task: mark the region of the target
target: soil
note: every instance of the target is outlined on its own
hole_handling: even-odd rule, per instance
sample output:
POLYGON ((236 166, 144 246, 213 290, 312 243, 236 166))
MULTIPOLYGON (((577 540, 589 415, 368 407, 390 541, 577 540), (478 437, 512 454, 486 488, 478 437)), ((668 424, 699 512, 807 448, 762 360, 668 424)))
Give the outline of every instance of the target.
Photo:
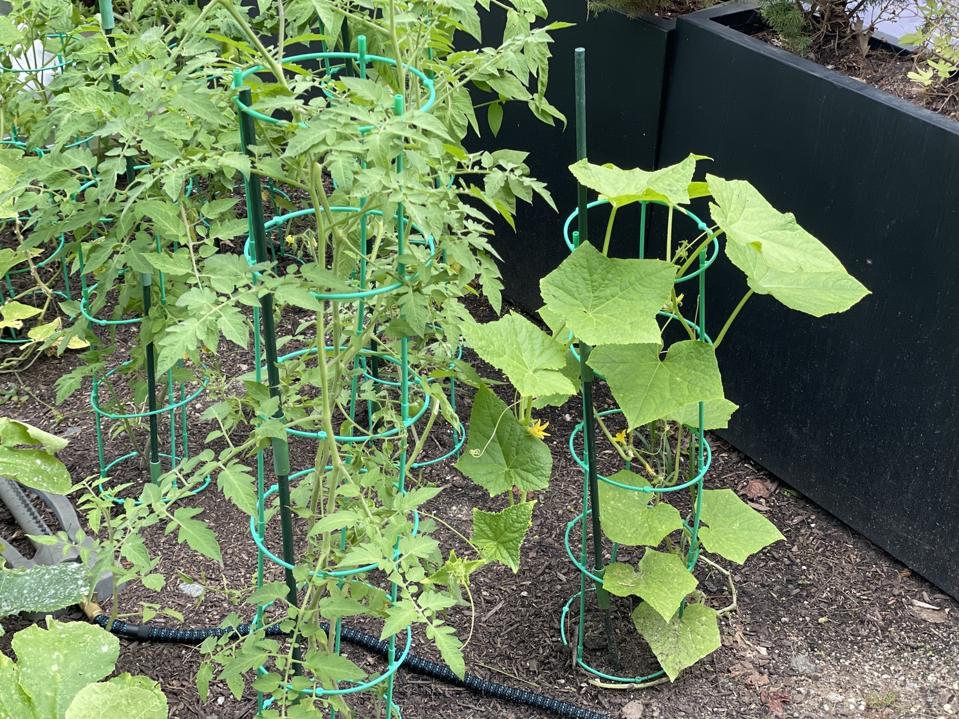
MULTIPOLYGON (((871 42, 864 54, 860 43, 854 39, 840 40, 833 36, 828 36, 813 44, 805 56, 810 60, 907 101, 955 120, 959 120, 959 80, 953 80, 927 89, 907 78, 908 73, 915 69, 916 60, 913 55, 882 42, 871 42)), ((775 31, 764 29, 757 32, 755 36, 772 45, 789 50, 775 31)))
MULTIPOLYGON (((554 469, 551 487, 540 495, 518 575, 503 567, 491 567, 474 576, 475 625, 465 653, 469 671, 496 681, 541 692, 621 719, 698 717, 815 718, 826 716, 927 719, 959 715, 959 604, 713 436, 714 464, 706 486, 733 488, 765 513, 787 538, 732 571, 738 591, 738 610, 723 617, 723 647, 676 681, 642 690, 600 689, 572 667, 570 652, 561 644, 558 625, 562 606, 579 588, 579 577, 564 554, 563 535, 566 524, 579 510, 583 478, 567 452, 566 441, 578 418, 577 402, 539 414, 548 421, 554 469)), ((222 541, 223 566, 202 559, 154 527, 143 538, 162 559, 157 570, 167 575, 166 587, 156 594, 137 586, 119 595, 121 612, 137 617, 147 603, 182 612, 188 626, 214 625, 230 611, 246 611, 228 588, 245 586, 256 567, 256 552, 248 531, 248 519, 213 488, 191 499, 222 541), (181 584, 203 584, 202 598, 188 596, 181 584)), ((60 407, 53 407, 54 380, 79 362, 74 354, 59 358, 43 357, 17 375, 4 375, 0 391, 2 413, 59 433, 72 441, 61 456, 75 477, 88 476, 97 469, 87 385, 60 407)), ((240 719, 254 716, 256 702, 250 691, 237 701, 222 684, 214 683, 209 703, 201 704, 193 683, 201 655, 192 647, 123 641, 118 671, 149 675, 164 687, 174 719, 240 719)), ((463 719, 470 718, 535 719, 550 716, 527 708, 505 704, 401 671, 396 696, 406 719, 463 719)), ((487 495, 445 462, 423 470, 424 478, 447 487, 428 509, 468 535, 472 508, 497 509, 487 495)), ((655 668, 654 660, 628 624, 629 605, 618 604, 613 619, 623 670, 638 674, 655 668)), ((595 612, 587 624, 587 661, 611 668, 595 612)), ((724 579, 718 572, 700 571, 700 583, 717 609, 731 601, 724 579)), ((211 427, 198 420, 209 399, 203 396, 189 409, 191 446, 200 447, 211 427)), ((240 373, 250 370, 250 357, 226 350, 220 361, 240 373)), ((313 452, 307 441, 293 445, 293 468, 308 466, 313 452)), ((0 647, 9 653, 9 636, 30 621, 24 617, 6 620, 0 647)), ((469 611, 456 609, 450 619, 465 639, 471 626, 469 611)), ((435 651, 423 637, 416 635, 413 652, 435 658, 435 651)), ((437 534, 443 545, 465 550, 451 534, 437 534)), ((279 548, 278 526, 269 526, 267 545, 279 548)), ((0 516, 0 530, 6 538, 14 533, 8 517, 0 516)), ((471 401, 466 392, 458 407, 465 420, 471 401)), ((279 579, 277 567, 269 567, 269 578, 279 579)), ((597 402, 609 404, 601 390, 597 402)))

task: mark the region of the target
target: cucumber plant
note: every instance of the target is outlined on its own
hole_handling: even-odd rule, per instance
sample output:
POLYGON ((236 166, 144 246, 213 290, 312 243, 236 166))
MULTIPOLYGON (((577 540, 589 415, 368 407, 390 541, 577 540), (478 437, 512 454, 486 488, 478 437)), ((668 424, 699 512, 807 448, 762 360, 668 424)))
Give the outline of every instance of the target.
POLYGON ((472 414, 470 443, 477 455, 463 457, 458 466, 492 493, 518 490, 521 498, 548 479, 548 457, 536 443, 530 410, 537 405, 562 403, 577 391, 577 358, 606 383, 617 406, 611 410, 595 407, 596 422, 624 467, 599 483, 598 507, 602 536, 619 549, 600 576, 602 591, 636 602, 631 619, 670 679, 719 647, 718 611, 706 603, 694 572, 701 550, 737 564, 784 536, 763 516, 729 489, 699 489, 696 481, 705 448, 698 430, 724 429, 737 406, 725 396, 716 350, 751 297, 767 294, 789 308, 816 317, 848 310, 868 293, 831 252, 787 214, 777 211, 750 183, 707 174, 704 182, 693 180, 700 157, 693 156, 656 172, 595 165, 583 159, 569 168, 579 183, 600 195, 592 207, 608 206, 609 215, 600 247, 583 242, 540 283, 545 306, 539 311, 550 333, 515 314, 465 331, 477 353, 504 373, 517 392, 514 405, 478 403, 472 414), (702 272, 717 259, 721 243, 726 259, 745 274, 747 289, 714 338, 703 332, 705 307, 701 294, 677 281, 702 272), (661 259, 622 259, 609 255, 618 212, 635 203, 665 207, 666 217, 661 259), (712 227, 699 222, 701 234, 690 242, 674 239, 674 218, 683 216, 694 199, 708 199, 712 227), (490 483, 488 466, 496 464, 500 484, 490 483))

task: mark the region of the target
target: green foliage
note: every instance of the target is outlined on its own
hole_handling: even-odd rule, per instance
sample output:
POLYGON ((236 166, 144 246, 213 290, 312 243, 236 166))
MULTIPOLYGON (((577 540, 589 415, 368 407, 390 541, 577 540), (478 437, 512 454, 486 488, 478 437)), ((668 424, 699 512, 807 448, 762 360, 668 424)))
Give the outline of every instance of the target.
POLYGON ((881 19, 885 13, 894 12, 896 6, 877 0, 812 0, 806 3, 795 0, 760 0, 759 9, 765 22, 779 35, 786 47, 794 52, 804 54, 813 46, 826 42, 837 43, 854 42, 864 55, 869 51, 869 39, 874 32, 877 21, 881 19))
POLYGON ((0 569, 0 617, 26 612, 53 612, 77 603, 89 592, 91 583, 86 567, 77 563, 61 563, 53 565, 39 565, 31 567, 15 569, 0 569))
MULTIPOLYGON (((304 671, 324 687, 360 678, 366 673, 336 652, 317 626, 333 618, 363 616, 383 623, 383 637, 400 635, 419 623, 457 675, 465 671, 460 640, 442 615, 459 601, 473 574, 492 559, 516 566, 529 520, 503 522, 533 508, 525 493, 546 488, 552 461, 531 414, 533 399, 507 409, 508 421, 488 423, 486 437, 470 436, 475 472, 494 494, 519 492, 521 501, 475 529, 476 557, 448 555, 431 535, 435 524, 412 514, 438 492, 408 469, 427 455, 430 434, 460 428, 444 382, 474 380, 456 361, 460 328, 470 332, 462 297, 481 288, 498 312, 501 284, 489 240, 494 216, 512 223, 519 202, 552 201, 544 185, 529 176, 525 153, 510 149, 469 153, 465 136, 482 131, 476 108, 487 103, 490 129, 497 130, 505 103, 521 103, 545 123, 566 121, 546 98, 552 31, 541 0, 510 0, 497 4, 505 23, 485 38, 479 21, 486 2, 295 0, 261 7, 254 18, 239 2, 134 4, 123 10, 108 41, 92 12, 45 0, 0 26, 4 47, 22 46, 62 23, 70 38, 68 61, 37 94, 21 83, 3 87, 2 130, 14 123, 25 147, 0 152, 0 211, 22 243, 15 252, 0 252, 0 270, 28 268, 64 235, 67 272, 84 283, 83 307, 56 294, 41 273, 0 308, 1 329, 36 332, 36 350, 84 349, 83 364, 57 381, 58 402, 113 368, 100 393, 104 409, 120 414, 145 405, 145 359, 148 343, 156 348, 156 369, 188 387, 206 386, 207 448, 151 485, 110 487, 132 497, 117 509, 86 483, 78 502, 94 535, 103 535, 91 571, 158 590, 167 580, 140 534, 155 526, 203 557, 220 562, 223 542, 187 498, 208 476, 227 500, 254 517, 256 466, 268 444, 281 458, 289 429, 317 435, 315 468, 293 485, 292 513, 304 529, 295 572, 301 587, 298 610, 288 606, 285 585, 230 588, 252 604, 269 602, 301 644, 304 671), (259 374, 243 375, 219 356, 226 345, 252 350, 252 311, 271 294, 285 352, 277 398, 259 374), (249 224, 235 196, 254 173, 262 179, 268 215, 306 211, 268 235, 280 264, 250 266, 249 224), (398 65, 348 63, 332 72, 281 61, 305 42, 354 53, 364 33, 370 55, 393 57, 398 65), (232 70, 257 65, 267 69, 249 79, 255 111, 289 120, 257 123, 257 145, 238 147, 232 70), (145 315, 132 349, 86 318, 125 320, 145 315), (361 283, 381 291, 360 302, 327 301, 321 292, 351 292, 361 283), (379 442, 337 443, 333 435, 355 435, 402 427, 379 442), (437 102, 424 111, 428 88, 409 67, 429 75, 437 102), (364 569, 347 582, 324 572, 342 568, 364 569), (409 408, 400 400, 398 386, 411 385, 409 408), (411 369, 402 382, 396 360, 402 357, 411 369), (42 3, 71 12, 36 14, 42 3), (395 597, 373 586, 395 586, 395 597)), ((243 641, 209 641, 197 686, 204 692, 216 676, 237 696, 250 681, 274 698, 276 710, 350 713, 345 698, 304 699, 289 685, 294 663, 287 647, 258 633, 243 641)), ((528 392, 562 400, 575 392, 564 350, 528 321, 515 317, 475 336, 476 345, 508 343, 553 353, 544 360, 530 350, 507 369, 528 392)), ((119 421, 113 440, 142 455, 148 422, 119 421)), ((481 391, 474 409, 477 428, 502 408, 481 391)), ((136 682, 123 687, 128 705, 138 703, 136 682)), ((276 502, 265 507, 267 521, 278 521, 276 502)), ((22 452, 53 454, 30 441, 22 452)))
POLYGON ((923 23, 913 32, 901 38, 901 42, 914 46, 918 49, 916 56, 916 67, 907 75, 912 81, 934 92, 947 92, 954 83, 959 72, 959 9, 954 2, 947 0, 918 0, 917 7, 923 23))
POLYGON ((726 255, 747 276, 750 289, 759 294, 770 294, 789 308, 817 317, 832 313, 844 312, 868 294, 868 290, 848 273, 836 257, 823 245, 797 223, 792 215, 778 212, 749 183, 742 181, 727 181, 709 174, 706 180, 716 202, 709 204, 713 219, 726 236, 726 255))
POLYGON ((82 623, 61 623, 48 618, 46 628, 31 626, 16 633, 11 642, 16 661, 0 653, 0 714, 19 719, 91 719, 102 716, 141 716, 145 719, 165 719, 168 715, 166 699, 158 685, 145 677, 135 677, 125 674, 106 681, 101 681, 113 672, 119 652, 119 640, 110 633, 98 627, 82 623))
POLYGON ((580 246, 541 282, 542 296, 551 314, 564 318, 566 327, 577 337, 591 345, 609 344, 658 343, 661 333, 654 314, 667 302, 675 277, 675 265, 657 260, 617 259, 605 256, 591 244, 587 243, 580 246), (633 317, 635 321, 624 324, 623 317, 633 317))
POLYGON ((702 604, 690 604, 680 613, 667 622, 647 601, 636 607, 632 614, 633 623, 640 634, 648 643, 664 671, 671 681, 676 679, 681 671, 693 665, 719 648, 721 643, 716 610, 702 604))
POLYGON ((532 522, 532 515, 535 502, 527 501, 512 505, 499 512, 489 513, 473 508, 473 532, 472 541, 485 559, 505 564, 516 573, 519 569, 521 547, 532 522))
POLYGON ((542 490, 547 487, 552 468, 552 457, 548 447, 517 420, 507 405, 486 387, 480 387, 474 399, 470 420, 470 428, 466 450, 456 464, 458 469, 489 492, 494 497, 512 491, 514 487, 524 493, 542 490))
MULTIPOLYGON (((627 466, 599 484, 598 512, 603 536, 620 547, 620 558, 604 570, 603 587, 609 594, 642 599, 633 614, 634 625, 653 650, 670 680, 719 646, 718 613, 697 601, 694 568, 702 548, 736 563, 783 537, 767 519, 728 490, 698 490, 704 429, 726 426, 737 405, 726 398, 715 350, 751 296, 768 295, 788 307, 816 317, 848 310, 869 293, 826 247, 800 226, 792 215, 775 210, 750 184, 707 175, 704 182, 694 180, 699 156, 692 155, 677 165, 652 172, 593 165, 584 160, 569 167, 576 178, 608 202, 609 216, 602 250, 584 243, 540 283, 546 306, 540 312, 552 331, 552 342, 568 353, 584 354, 583 382, 598 377, 606 381, 618 408, 596 417, 603 435, 627 466), (709 334, 700 319, 705 308, 687 298, 675 280, 693 272, 701 255, 712 247, 715 236, 722 239, 726 258, 743 273, 748 288, 717 334, 709 334), (618 210, 639 201, 666 207, 665 260, 623 260, 608 256, 618 210), (713 226, 691 241, 675 241, 674 221, 694 199, 708 197, 713 226), (701 526, 688 505, 675 502, 684 487, 691 487, 693 508, 702 503, 701 526), (628 548, 637 548, 637 565, 621 557, 628 548)), ((503 403, 482 422, 478 439, 493 436, 492 417, 510 417, 513 437, 521 438, 523 422, 530 427, 525 388, 520 386, 515 423, 503 403)), ((501 338, 480 347, 479 355, 503 370, 520 361, 521 351, 501 338)), ((540 354, 552 358, 557 352, 543 348, 540 354)), ((559 371, 558 355, 549 369, 559 371)))
POLYGON ((25 423, 6 418, 0 418, 0 476, 10 479, 30 488, 55 494, 66 494, 72 486, 70 475, 63 463, 55 455, 66 445, 66 441, 25 423))
POLYGON ((757 511, 745 503, 730 488, 720 490, 704 490, 703 495, 702 520, 705 525, 700 530, 700 537, 707 550, 739 564, 743 564, 749 556, 771 544, 785 539, 778 529, 757 511))

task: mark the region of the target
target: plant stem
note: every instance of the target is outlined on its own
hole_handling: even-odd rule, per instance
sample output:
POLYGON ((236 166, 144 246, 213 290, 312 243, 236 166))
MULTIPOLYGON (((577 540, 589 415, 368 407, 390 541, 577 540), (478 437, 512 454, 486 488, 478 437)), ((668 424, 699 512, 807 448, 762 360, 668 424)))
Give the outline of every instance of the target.
POLYGON ((604 256, 608 256, 608 253, 610 245, 612 232, 618 209, 618 206, 612 204, 612 206, 607 223, 604 240, 603 249, 602 251, 604 256))
POLYGON ((720 345, 733 322, 739 314, 750 297, 754 294, 754 290, 749 289, 744 295, 728 317, 719 334, 713 342, 713 347, 716 348, 720 345))

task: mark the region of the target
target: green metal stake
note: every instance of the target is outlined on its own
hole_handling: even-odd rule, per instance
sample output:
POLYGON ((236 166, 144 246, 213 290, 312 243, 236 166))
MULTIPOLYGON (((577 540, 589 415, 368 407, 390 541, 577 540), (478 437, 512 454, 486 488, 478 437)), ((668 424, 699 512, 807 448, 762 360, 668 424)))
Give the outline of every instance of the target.
MULTIPOLYGON (((98 0, 99 11, 101 18, 101 26, 110 48, 109 57, 109 62, 111 66, 115 66, 116 62, 115 49, 116 45, 113 33, 115 26, 115 21, 112 0, 98 0)), ((135 174, 134 165, 134 159, 128 156, 126 159, 126 179, 128 184, 132 182, 135 174)), ((122 93, 118 75, 114 73, 111 76, 111 82, 115 92, 122 93)))
MULTIPOLYGON (((146 356, 147 394, 149 417, 149 471, 151 482, 157 484, 162 473, 162 468, 160 464, 158 422, 156 394, 156 378, 154 345, 151 339, 145 348, 146 356)), ((152 274, 142 272, 140 276, 142 289, 144 321, 148 317, 152 303, 152 274)))
MULTIPOLYGON (((587 481, 591 515, 594 573, 601 576, 605 564, 603 554, 596 459, 596 426, 592 399, 594 374, 587 362, 591 349, 585 342, 579 341, 578 345, 583 409, 585 456, 587 467, 587 481)), ((577 160, 587 159, 586 110, 586 50, 581 47, 575 49, 575 87, 577 160)), ((614 663, 618 665, 618 653, 613 636, 610 599, 601 582, 594 582, 598 606, 603 610, 608 644, 614 663)), ((588 221, 587 188, 577 182, 578 216, 578 238, 580 243, 588 242, 588 221)))
MULTIPOLYGON (((276 475, 280 508, 283 560, 289 567, 284 572, 287 589, 287 600, 291 606, 298 607, 297 585, 292 568, 295 564, 293 525, 289 480, 290 469, 288 440, 273 438, 272 445, 274 470, 276 475)), ((273 417, 282 420, 284 416, 282 408, 273 303, 273 293, 266 293, 260 299, 260 313, 262 340, 266 356, 266 365, 270 396, 278 400, 278 407, 273 417)), ((270 262, 266 241, 260 177, 254 172, 250 172, 244 183, 250 229, 254 243, 257 264, 270 262)), ((256 142, 255 125, 251 116, 241 111, 239 115, 240 136, 242 149, 248 156, 253 157, 252 147, 256 142)), ((239 91, 240 101, 247 106, 252 105, 252 93, 247 86, 239 91)), ((297 645, 293 650, 294 669, 299 674, 302 657, 297 645)), ((241 83, 240 71, 236 70, 235 82, 238 87, 241 83)))
MULTIPOLYGON (((399 461, 399 475, 397 489, 404 493, 408 466, 407 429, 410 415, 409 396, 409 338, 405 336, 400 339, 400 372, 401 402, 402 448, 399 461)), ((397 237, 397 257, 402 257, 406 249, 406 228, 407 222, 403 203, 398 203, 395 217, 397 237)), ((394 712, 394 687, 395 675, 391 674, 388 680, 385 697, 386 701, 386 719, 392 719, 394 712)), ((394 111, 397 116, 402 116, 405 112, 405 102, 402 94, 396 94, 394 98, 394 111)), ((389 638, 388 653, 388 664, 392 666, 396 655, 396 634, 389 638)), ((405 169, 404 157, 402 153, 396 158, 396 172, 401 175, 405 169)), ((395 603, 398 597, 398 585, 393 581, 390 592, 391 601, 395 603)), ((406 275, 404 263, 397 261, 397 273, 400 278, 406 275)), ((393 549, 399 550, 399 539, 393 549)))

